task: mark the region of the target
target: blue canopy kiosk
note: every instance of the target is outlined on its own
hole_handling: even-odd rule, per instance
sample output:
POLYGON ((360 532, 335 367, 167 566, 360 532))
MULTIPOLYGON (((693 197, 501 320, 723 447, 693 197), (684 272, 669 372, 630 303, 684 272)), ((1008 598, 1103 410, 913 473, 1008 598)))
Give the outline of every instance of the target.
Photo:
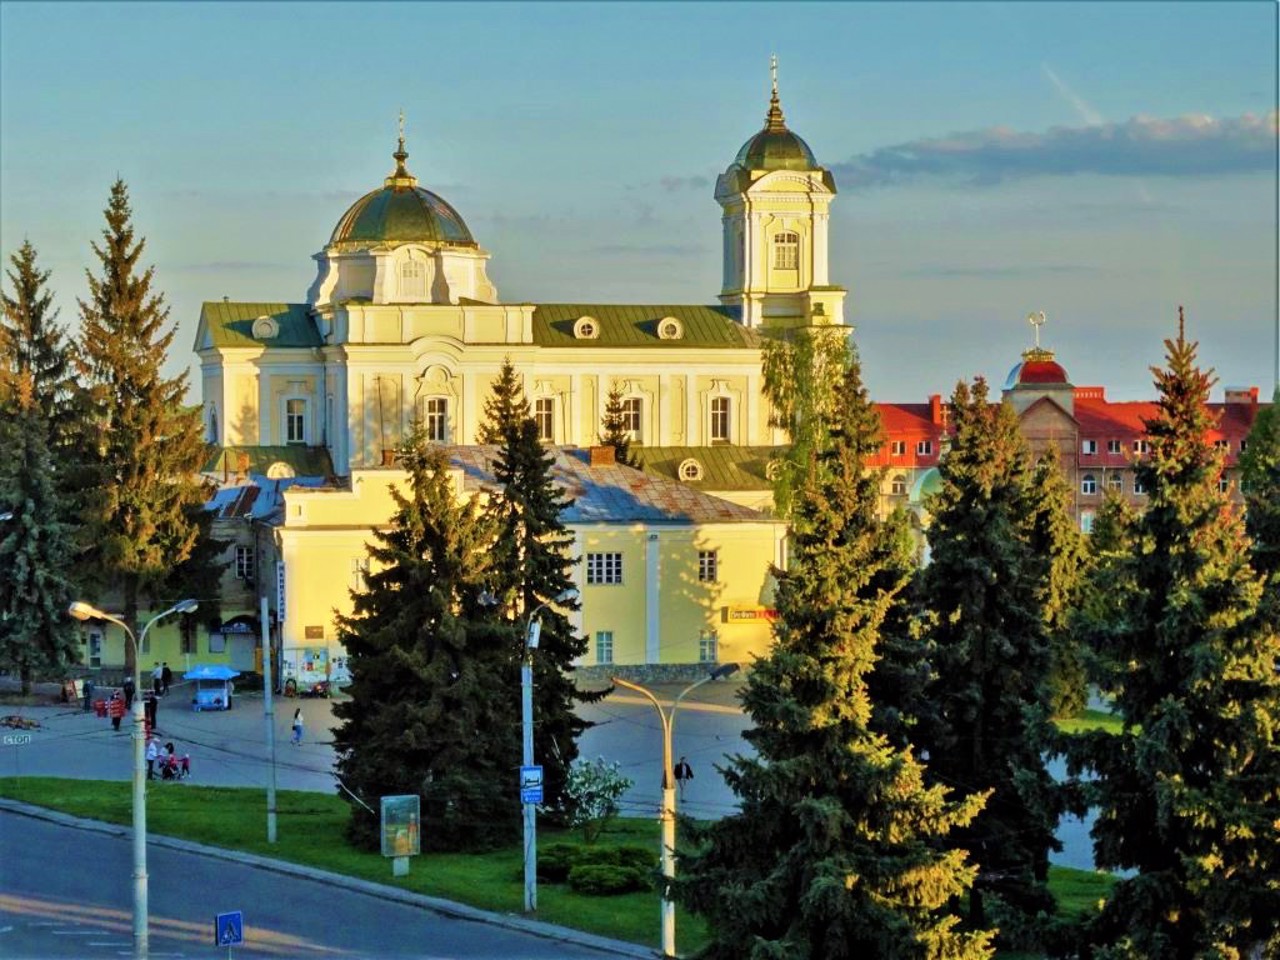
POLYGON ((184 674, 184 679, 194 682, 195 686, 192 701, 193 710, 198 712, 204 710, 228 710, 232 708, 234 688, 232 678, 239 676, 240 672, 224 665, 198 665, 184 674))

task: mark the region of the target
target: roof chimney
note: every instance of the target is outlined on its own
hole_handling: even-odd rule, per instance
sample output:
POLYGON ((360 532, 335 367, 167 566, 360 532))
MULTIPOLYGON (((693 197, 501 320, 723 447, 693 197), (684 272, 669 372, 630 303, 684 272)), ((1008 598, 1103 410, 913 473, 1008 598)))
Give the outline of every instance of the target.
POLYGON ((942 398, 940 394, 933 394, 929 398, 931 423, 942 425, 945 422, 943 412, 942 398))
POLYGON ((1225 402, 1228 404, 1246 404, 1257 405, 1259 397, 1259 389, 1256 385, 1251 387, 1229 387, 1225 388, 1225 402))
POLYGON ((609 445, 589 447, 589 466, 593 467, 608 466, 612 466, 616 464, 616 451, 614 447, 609 445))

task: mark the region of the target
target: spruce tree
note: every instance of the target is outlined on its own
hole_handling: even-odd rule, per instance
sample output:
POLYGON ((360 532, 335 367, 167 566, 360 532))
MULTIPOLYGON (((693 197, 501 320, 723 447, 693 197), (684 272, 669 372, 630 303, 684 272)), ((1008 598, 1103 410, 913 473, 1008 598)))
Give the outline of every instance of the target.
POLYGON ((980 794, 953 802, 946 787, 926 784, 922 763, 872 729, 867 677, 876 668, 878 631, 906 582, 894 533, 875 518, 879 484, 864 462, 878 446, 879 420, 865 393, 855 359, 836 384, 825 436, 817 436, 794 499, 791 566, 778 572, 776 636, 768 656, 757 661, 741 697, 754 726, 745 735, 757 754, 732 757, 723 775, 740 800, 740 812, 709 824, 686 823, 675 893, 680 902, 707 920, 711 942, 698 956, 725 960, 877 958, 978 958, 992 956, 989 932, 960 933, 945 908, 949 898, 962 896, 976 875, 963 852, 945 847, 949 831, 972 820, 985 798, 980 794))
POLYGON ((631 440, 626 425, 621 387, 615 380, 606 396, 606 402, 601 424, 603 432, 599 439, 601 444, 614 449, 616 463, 626 466, 636 466, 629 454, 631 440))
POLYGON ((1054 716, 1065 717, 1077 715, 1086 707, 1088 697, 1085 657, 1078 639, 1071 628, 1071 618, 1078 605, 1085 581, 1088 552, 1084 536, 1073 522, 1071 515, 1072 493, 1062 469, 1058 445, 1051 444, 1035 468, 1031 490, 1034 513, 1031 532, 1031 545, 1044 567, 1040 579, 1042 608, 1050 647, 1049 684, 1049 708, 1054 716))
MULTIPOLYGON (((177 327, 170 324, 162 295, 153 289, 154 267, 138 268, 145 241, 135 237, 126 184, 118 179, 111 188, 102 245, 92 246, 102 266, 99 277, 86 271, 90 297, 80 302, 83 345, 77 361, 85 400, 93 405, 95 432, 86 439, 85 457, 96 467, 98 486, 90 508, 92 541, 85 566, 101 574, 105 587, 120 594, 123 619, 137 636, 139 599, 193 552, 199 532, 188 511, 203 500, 198 473, 206 457, 199 410, 184 407, 187 373, 166 379, 161 372, 177 327)), ((126 649, 126 670, 132 670, 134 650, 126 649)))
POLYGON ((1048 739, 1046 682, 1050 663, 1043 600, 1042 566, 1030 542, 1035 510, 1030 498, 1029 454, 1012 408, 1007 403, 989 404, 986 383, 979 378, 971 389, 961 381, 950 402, 954 433, 938 467, 944 484, 932 502, 932 522, 928 532, 932 561, 923 572, 922 594, 931 611, 932 681, 928 693, 936 708, 935 722, 921 735, 929 754, 929 769, 941 782, 994 793, 982 814, 955 837, 972 855, 982 871, 969 900, 969 921, 978 929, 996 920, 1006 944, 1036 934, 1025 925, 1053 905, 1046 886, 1049 850, 1058 848, 1054 835, 1058 812, 1054 786, 1040 754, 1048 739))
POLYGON ((495 445, 504 443, 507 433, 530 417, 530 407, 524 392, 522 381, 508 357, 504 358, 498 379, 494 382, 491 393, 485 404, 485 418, 479 429, 478 439, 481 444, 495 445))
POLYGON ((578 691, 572 676, 575 661, 587 651, 587 638, 576 634, 564 612, 580 608, 577 599, 557 606, 548 602, 574 587, 570 574, 575 561, 570 552, 574 541, 559 515, 573 503, 564 497, 551 475, 554 458, 539 440, 535 422, 528 416, 506 430, 494 467, 494 477, 502 489, 490 505, 498 527, 494 573, 489 582, 490 589, 502 600, 511 620, 512 654, 516 663, 524 654, 526 618, 546 602, 539 616, 542 625, 538 649, 533 653, 534 761, 543 766, 545 807, 554 810, 567 807, 565 790, 570 766, 578 755, 577 738, 588 725, 576 712, 576 704, 599 700, 606 691, 590 694, 578 691))
POLYGON ((1280 592, 1280 523, 1280 388, 1278 388, 1270 405, 1259 409, 1248 437, 1248 447, 1239 457, 1240 483, 1246 505, 1246 528, 1252 542, 1252 562, 1255 570, 1276 585, 1276 592, 1280 592))
POLYGON ((520 750, 516 665, 510 654, 510 630, 484 602, 487 579, 493 574, 495 525, 474 498, 458 501, 445 455, 414 430, 401 449, 401 461, 408 473, 408 491, 391 490, 397 508, 388 530, 375 532, 368 548, 372 562, 366 590, 353 591, 354 613, 338 618, 339 638, 348 653, 352 679, 348 699, 335 704, 335 746, 340 780, 374 812, 352 800, 348 834, 359 846, 374 849, 379 845, 378 800, 384 795, 415 794, 421 796, 424 847, 443 850, 482 849, 510 842, 520 835, 517 768, 520 750))
POLYGON ((0 662, 17 671, 25 695, 36 675, 58 676, 76 658, 75 631, 65 609, 74 596, 68 573, 74 554, 70 520, 70 486, 63 481, 71 473, 69 437, 74 423, 68 348, 47 288, 50 272, 39 270, 35 248, 26 241, 11 258, 12 270, 7 272, 14 294, 2 293, 4 322, 0 327, 0 448, 7 452, 0 464, 0 510, 11 515, 0 523, 0 591, 0 662))
POLYGON ((1148 507, 1135 521, 1130 551, 1117 566, 1114 588, 1126 597, 1103 638, 1116 666, 1116 708, 1124 724, 1121 734, 1094 732, 1072 738, 1069 756, 1072 772, 1087 771, 1095 778, 1088 786, 1100 812, 1092 832, 1097 866, 1136 872, 1118 881, 1092 931, 1102 957, 1153 960, 1280 955, 1280 719, 1280 636, 1257 615, 1264 583, 1251 567, 1243 522, 1218 487, 1223 459, 1207 437, 1212 424, 1206 404, 1213 379, 1196 364, 1196 345, 1186 340, 1181 314, 1177 338, 1166 342, 1166 367, 1153 369, 1159 398, 1155 417, 1145 423, 1152 450, 1135 472, 1148 491, 1148 507))

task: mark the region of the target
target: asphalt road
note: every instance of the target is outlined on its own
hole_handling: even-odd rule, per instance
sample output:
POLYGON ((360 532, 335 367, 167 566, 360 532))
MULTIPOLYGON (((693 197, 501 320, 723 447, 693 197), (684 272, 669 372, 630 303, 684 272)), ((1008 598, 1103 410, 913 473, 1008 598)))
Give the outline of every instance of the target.
MULTIPOLYGON (((222 958, 229 953, 214 944, 214 917, 221 912, 243 910, 246 942, 232 950, 234 958, 334 958, 419 958, 423 960, 596 960, 613 954, 483 923, 442 916, 434 912, 309 879, 282 876, 266 870, 152 845, 148 852, 151 957, 159 958, 222 958)), ((93 960, 132 955, 132 852, 127 830, 119 836, 77 829, 0 811, 0 956, 13 960, 93 960)))
MULTIPOLYGON (((233 711, 193 713, 186 688, 178 684, 157 711, 160 742, 174 741, 177 752, 192 755, 193 783, 227 786, 266 786, 271 767, 265 746, 264 701, 260 694, 237 695, 233 711)), ((131 747, 127 721, 117 734, 108 722, 69 705, 21 708, 23 714, 41 722, 27 743, 0 742, 0 776, 29 775, 99 779, 129 779, 131 768, 131 747)), ((721 681, 702 686, 679 707, 673 729, 673 761, 686 756, 695 774, 678 803, 681 813, 710 819, 733 812, 737 800, 714 768, 728 755, 752 752, 741 735, 747 724, 735 697, 736 681, 721 681)), ((621 690, 602 701, 582 708, 582 715, 596 724, 580 740, 580 756, 619 762, 621 771, 635 782, 621 802, 625 815, 657 817, 660 799, 662 745, 661 722, 653 705, 638 695, 621 690)), ((333 771, 332 700, 275 698, 276 783, 278 788, 332 793, 339 789, 333 771), (306 734, 300 747, 289 744, 290 717, 299 706, 304 712, 306 734)), ((1092 854, 1087 821, 1065 816, 1057 831, 1065 850, 1050 857, 1055 864, 1091 870, 1092 854)), ((683 685, 654 686, 658 699, 669 705, 683 685)))

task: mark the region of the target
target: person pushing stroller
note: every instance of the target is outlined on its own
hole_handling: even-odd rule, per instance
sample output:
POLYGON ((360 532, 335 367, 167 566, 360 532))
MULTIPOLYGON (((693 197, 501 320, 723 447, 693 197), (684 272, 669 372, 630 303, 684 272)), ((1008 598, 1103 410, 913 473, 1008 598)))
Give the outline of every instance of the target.
POLYGON ((189 779, 190 773, 190 754, 185 754, 180 757, 176 754, 175 747, 172 742, 167 742, 165 746, 165 752, 160 759, 161 778, 165 780, 189 779))

